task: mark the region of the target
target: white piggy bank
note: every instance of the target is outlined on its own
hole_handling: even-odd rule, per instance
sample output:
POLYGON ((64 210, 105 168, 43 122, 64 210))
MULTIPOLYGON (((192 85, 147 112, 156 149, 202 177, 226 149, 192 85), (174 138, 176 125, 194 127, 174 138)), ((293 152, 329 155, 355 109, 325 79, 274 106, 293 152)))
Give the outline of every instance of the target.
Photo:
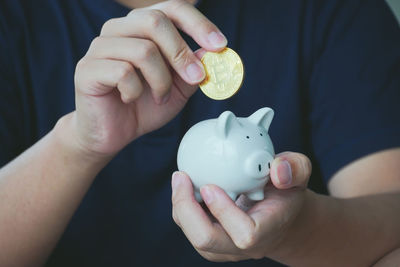
POLYGON ((210 184, 214 184, 220 187, 235 201, 239 194, 245 194, 249 198, 253 200, 260 200, 264 199, 264 186, 269 181, 270 165, 274 157, 274 148, 268 133, 269 127, 274 115, 273 110, 265 107, 260 109, 247 118, 236 117, 232 112, 228 111, 223 112, 217 119, 211 119, 199 122, 188 130, 181 142, 178 151, 177 159, 178 169, 187 173, 190 177, 194 186, 195 197, 197 201, 201 202, 202 200, 199 190, 203 185, 210 184))

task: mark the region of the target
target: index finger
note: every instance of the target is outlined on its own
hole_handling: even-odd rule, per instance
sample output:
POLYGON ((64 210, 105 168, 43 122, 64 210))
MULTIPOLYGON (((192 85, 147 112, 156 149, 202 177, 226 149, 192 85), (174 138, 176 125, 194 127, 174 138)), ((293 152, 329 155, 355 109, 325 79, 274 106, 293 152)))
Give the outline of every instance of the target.
POLYGON ((149 39, 155 43, 166 59, 174 69, 186 83, 193 84, 197 84, 203 80, 205 75, 204 69, 200 61, 194 54, 177 30, 177 25, 183 28, 182 30, 192 37, 203 49, 216 51, 222 49, 227 43, 226 39, 214 24, 213 24, 193 6, 183 1, 167 1, 161 5, 156 5, 149 8, 137 9, 133 10, 127 17, 112 19, 105 23, 101 31, 101 36, 120 36, 149 39))
POLYGON ((193 192, 193 187, 188 176, 181 172, 175 172, 172 181, 173 193, 172 197, 173 209, 173 216, 175 221, 180 227, 194 247, 198 250, 219 253, 233 252, 237 250, 229 237, 221 227, 213 223, 198 202, 195 200, 193 192))
POLYGON ((247 249, 253 246, 257 240, 257 226, 254 220, 237 206, 232 200, 222 189, 215 185, 206 185, 201 188, 201 195, 210 211, 223 227, 237 247, 241 249, 247 249))
POLYGON ((167 1, 151 6, 150 9, 158 9, 165 13, 171 20, 175 26, 190 36, 203 48, 209 51, 218 51, 227 45, 227 39, 215 24, 214 24, 195 7, 191 4, 183 0, 173 0, 171 1, 167 1))

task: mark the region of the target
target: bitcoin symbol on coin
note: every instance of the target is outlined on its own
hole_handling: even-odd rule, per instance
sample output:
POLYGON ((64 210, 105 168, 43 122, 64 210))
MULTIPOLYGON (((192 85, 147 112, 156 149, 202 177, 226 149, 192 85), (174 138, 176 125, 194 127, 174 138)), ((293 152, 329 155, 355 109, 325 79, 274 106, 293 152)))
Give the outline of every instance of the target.
POLYGON ((201 60, 204 66, 206 74, 206 79, 199 85, 204 94, 215 100, 221 100, 226 99, 234 95, 240 88, 242 84, 244 75, 244 69, 242 61, 236 52, 229 48, 226 48, 220 52, 215 53, 213 52, 206 52, 201 60))

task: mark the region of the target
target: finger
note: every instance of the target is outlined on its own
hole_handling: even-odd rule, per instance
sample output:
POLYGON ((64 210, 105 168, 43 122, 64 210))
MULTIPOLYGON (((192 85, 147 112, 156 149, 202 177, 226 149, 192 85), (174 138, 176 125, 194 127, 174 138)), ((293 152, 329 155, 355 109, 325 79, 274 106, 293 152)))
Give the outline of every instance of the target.
POLYGON ((216 262, 235 262, 243 260, 249 259, 249 257, 244 255, 236 254, 223 254, 210 252, 197 250, 198 252, 201 256, 209 261, 216 262))
POLYGON ((191 243, 197 250, 220 253, 224 253, 228 251, 236 251, 235 247, 222 228, 212 223, 210 219, 201 207, 199 203, 195 200, 193 192, 193 187, 188 176, 182 172, 174 172, 172 180, 172 184, 173 192, 172 196, 173 210, 173 218, 181 228, 191 243))
POLYGON ((197 84, 203 80, 205 76, 205 72, 203 66, 198 58, 194 54, 192 50, 188 46, 172 23, 162 11, 158 10, 140 9, 133 11, 132 15, 124 18, 116 19, 111 20, 104 25, 101 36, 126 36, 145 39, 149 39, 156 43, 163 55, 176 72, 189 84, 197 84))
POLYGON ((272 162, 271 171, 271 180, 275 187, 282 189, 286 189, 295 187, 306 188, 307 186, 310 175, 311 175, 312 167, 310 160, 304 155, 299 153, 291 152, 285 152, 276 156, 275 160, 272 162))
POLYGON ((205 49, 201 48, 195 51, 195 55, 198 59, 202 60, 201 59, 207 51, 205 49))
MULTIPOLYGON (((180 96, 179 99, 183 99, 184 102, 187 103, 186 102, 189 98, 189 97, 193 95, 199 87, 197 85, 195 86, 187 86, 187 84, 180 76, 176 75, 174 77, 174 82, 173 82, 179 93, 180 96)), ((196 57, 200 59, 205 52, 205 50, 201 48, 196 51, 195 52, 196 57)))
POLYGON ((235 204, 232 200, 222 189, 215 185, 206 185, 201 188, 201 194, 210 211, 223 227, 237 247, 241 249, 249 249, 256 241, 256 236, 257 226, 251 217, 249 216, 238 207, 235 204))
POLYGON ((190 36, 202 47, 210 51, 217 51, 223 48, 227 45, 227 40, 220 30, 197 9, 191 4, 184 0, 180 1, 167 1, 153 6, 150 8, 162 10, 173 22, 176 26, 190 36))
POLYGON ((143 76, 151 88, 153 97, 156 103, 161 103, 166 102, 172 82, 171 74, 156 45, 152 42, 148 40, 131 38, 115 37, 97 37, 92 43, 88 51, 87 55, 96 58, 103 58, 127 61, 140 70, 143 76))
POLYGON ((117 89, 118 89, 121 95, 121 101, 127 104, 132 102, 139 98, 143 91, 144 90, 143 85, 138 74, 132 68, 132 70, 126 73, 126 75, 122 76, 117 85, 117 89))
POLYGON ((80 61, 77 65, 77 69, 75 78, 76 88, 86 94, 91 95, 103 95, 110 92, 117 87, 121 94, 121 99, 126 103, 130 102, 139 97, 143 90, 143 86, 132 65, 127 62, 102 59, 97 59, 89 60, 85 59, 80 61))

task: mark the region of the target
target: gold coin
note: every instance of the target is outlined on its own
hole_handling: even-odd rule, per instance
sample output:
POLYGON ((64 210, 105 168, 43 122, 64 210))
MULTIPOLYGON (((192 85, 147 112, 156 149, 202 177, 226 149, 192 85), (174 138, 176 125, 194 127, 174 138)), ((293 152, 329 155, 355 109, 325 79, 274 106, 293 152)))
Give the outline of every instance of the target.
POLYGON ((206 52, 201 60, 204 66, 206 77, 200 84, 200 88, 205 95, 215 100, 221 100, 229 98, 238 92, 242 84, 244 76, 244 69, 243 64, 238 54, 233 50, 229 48, 226 48, 219 52, 206 52))

